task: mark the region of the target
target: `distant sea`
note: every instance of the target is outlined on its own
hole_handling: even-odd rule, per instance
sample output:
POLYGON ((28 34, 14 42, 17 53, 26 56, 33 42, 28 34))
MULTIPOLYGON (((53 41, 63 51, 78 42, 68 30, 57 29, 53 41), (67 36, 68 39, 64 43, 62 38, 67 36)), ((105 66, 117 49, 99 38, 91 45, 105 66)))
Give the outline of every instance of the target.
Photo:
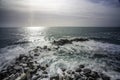
POLYGON ((42 46, 46 45, 48 46, 52 46, 51 43, 52 41, 57 40, 62 38, 69 39, 78 37, 82 38, 86 38, 90 40, 89 41, 83 42, 76 42, 62 46, 59 51, 55 54, 52 54, 52 52, 51 52, 51 56, 44 56, 42 61, 40 62, 52 64, 50 65, 53 66, 55 65, 53 64, 61 64, 70 68, 74 66, 76 65, 74 64, 81 63, 87 65, 87 67, 93 69, 97 71, 100 71, 107 74, 113 78, 114 79, 120 78, 120 28, 116 27, 96 27, 98 28, 92 27, 60 27, 49 27, 47 28, 43 27, 37 28, 39 27, 33 28, 35 27, 29 27, 25 28, 0 28, 0 69, 2 69, 4 65, 9 64, 10 60, 11 61, 20 54, 27 54, 29 50, 33 49, 38 46, 42 46), (69 53, 73 54, 71 55, 67 54, 69 53), (54 62, 49 62, 49 61, 53 61, 54 62))

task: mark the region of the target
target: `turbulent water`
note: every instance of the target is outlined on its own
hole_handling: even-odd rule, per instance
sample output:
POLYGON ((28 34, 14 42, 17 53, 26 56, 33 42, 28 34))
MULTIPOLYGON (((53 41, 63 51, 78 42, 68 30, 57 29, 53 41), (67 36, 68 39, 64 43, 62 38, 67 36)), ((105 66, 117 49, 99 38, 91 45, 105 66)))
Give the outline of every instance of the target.
POLYGON ((38 63, 42 64, 46 64, 46 63, 50 65, 50 67, 48 71, 51 74, 49 75, 53 75, 59 72, 59 67, 64 67, 68 69, 72 69, 76 67, 77 65, 82 64, 87 65, 85 66, 93 70, 104 73, 112 77, 112 80, 116 79, 120 79, 120 28, 72 28, 74 27, 68 28, 64 28, 66 27, 60 28, 53 28, 55 27, 49 28, 31 28, 27 27, 29 28, 0 28, 0 70, 2 70, 3 69, 5 65, 10 64, 10 62, 14 60, 19 54, 28 54, 29 51, 34 49, 38 46, 43 47, 43 46, 47 46, 52 50, 48 52, 49 51, 43 51, 39 57, 40 58, 37 58, 38 63), (53 49, 53 48, 57 47, 51 43, 55 40, 57 40, 62 38, 66 39, 79 38, 86 38, 90 40, 83 42, 77 42, 75 41, 71 43, 73 44, 67 44, 60 46, 59 45, 59 49, 57 51, 53 49))

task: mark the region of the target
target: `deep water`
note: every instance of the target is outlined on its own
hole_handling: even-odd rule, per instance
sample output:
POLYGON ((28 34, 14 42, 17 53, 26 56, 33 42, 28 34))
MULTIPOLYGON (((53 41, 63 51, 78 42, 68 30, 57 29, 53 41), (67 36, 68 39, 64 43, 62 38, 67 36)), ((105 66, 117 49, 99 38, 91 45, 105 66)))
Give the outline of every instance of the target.
POLYGON ((36 61, 41 64, 49 64, 50 66, 48 71, 50 75, 53 75, 57 73, 59 68, 62 67, 69 69, 73 69, 80 64, 84 64, 86 67, 98 72, 101 72, 106 74, 109 76, 111 76, 112 80, 119 79, 120 79, 120 33, 120 28, 116 28, 112 27, 108 28, 100 27, 102 28, 86 28, 72 27, 68 28, 66 27, 58 28, 54 27, 44 28, 33 28, 27 27, 29 28, 0 28, 0 70, 1 70, 7 65, 11 63, 17 57, 21 54, 28 54, 29 51, 34 49, 39 46, 40 47, 48 46, 51 50, 52 51, 43 51, 39 57, 36 61), (58 46, 52 44, 53 41, 56 40, 63 39, 67 39, 69 40, 75 38, 87 38, 88 40, 89 41, 81 42, 74 41, 70 44, 67 44, 59 46, 59 49, 57 50, 52 49, 58 46))

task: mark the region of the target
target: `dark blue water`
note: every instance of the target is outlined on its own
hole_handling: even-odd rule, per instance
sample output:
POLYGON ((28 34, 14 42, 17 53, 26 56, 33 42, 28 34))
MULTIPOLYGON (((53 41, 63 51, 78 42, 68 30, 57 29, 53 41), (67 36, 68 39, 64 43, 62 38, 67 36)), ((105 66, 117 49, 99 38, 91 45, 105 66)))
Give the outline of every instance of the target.
POLYGON ((87 67, 92 69, 96 71, 105 73, 110 76, 111 76, 113 80, 120 78, 120 33, 120 28, 113 28, 115 27, 105 28, 102 27, 98 28, 90 28, 68 27, 70 28, 64 27, 61 28, 53 27, 46 28, 42 27, 41 28, 35 27, 37 28, 31 27, 27 27, 29 28, 0 28, 0 69, 2 69, 4 65, 9 64, 12 60, 20 54, 26 54, 31 50, 38 46, 44 46, 46 45, 51 48, 54 47, 51 43, 52 41, 57 39, 64 38, 69 39, 79 37, 84 38, 88 38, 89 40, 90 41, 82 42, 74 42, 71 44, 62 45, 58 51, 53 51, 55 50, 45 53, 44 51, 44 54, 40 56, 40 58, 38 61, 41 63, 47 63, 51 64, 50 69, 50 70, 53 70, 53 72, 51 71, 51 74, 56 71, 54 68, 57 66, 55 65, 62 65, 72 69, 76 65, 79 63, 87 65, 87 67))
POLYGON ((32 36, 37 37, 42 34, 41 33, 41 32, 45 34, 43 35, 46 36, 49 40, 52 37, 57 38, 61 38, 66 36, 77 37, 85 37, 96 40, 108 42, 115 44, 119 44, 118 45, 120 44, 120 28, 116 27, 117 28, 112 27, 108 28, 101 27, 103 28, 99 27, 101 28, 80 28, 78 27, 74 28, 72 27, 68 28, 64 27, 60 28, 55 28, 56 27, 52 28, 47 28, 43 31, 39 30, 41 31, 38 31, 36 35, 30 35, 35 33, 32 32, 28 30, 30 29, 24 28, 0 28, 0 48, 1 48, 12 45, 17 44, 22 44, 29 43, 30 41, 26 39, 29 35, 29 37, 32 36), (19 43, 17 42, 20 40, 23 39, 23 41, 19 43))

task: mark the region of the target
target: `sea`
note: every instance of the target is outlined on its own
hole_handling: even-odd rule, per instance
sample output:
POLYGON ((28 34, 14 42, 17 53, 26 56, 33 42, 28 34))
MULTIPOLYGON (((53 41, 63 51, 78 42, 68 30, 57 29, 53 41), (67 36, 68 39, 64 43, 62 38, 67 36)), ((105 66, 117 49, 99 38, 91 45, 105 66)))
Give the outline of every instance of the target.
POLYGON ((57 51, 51 51, 48 53, 44 52, 44 54, 38 61, 41 63, 46 63, 50 64, 50 68, 51 74, 55 72, 57 67, 63 66, 71 69, 80 63, 85 65, 89 68, 96 71, 104 73, 112 77, 112 80, 116 79, 120 79, 120 28, 118 27, 27 27, 15 28, 11 28, 7 27, 9 28, 0 28, 0 70, 7 64, 8 64, 21 54, 28 54, 29 51, 37 47, 38 46, 42 47, 45 46, 49 46, 50 48, 54 45, 50 43, 52 43, 55 40, 64 39, 81 38, 85 38, 89 39, 89 41, 81 42, 74 42, 71 44, 66 44, 59 47, 61 48, 57 51))

